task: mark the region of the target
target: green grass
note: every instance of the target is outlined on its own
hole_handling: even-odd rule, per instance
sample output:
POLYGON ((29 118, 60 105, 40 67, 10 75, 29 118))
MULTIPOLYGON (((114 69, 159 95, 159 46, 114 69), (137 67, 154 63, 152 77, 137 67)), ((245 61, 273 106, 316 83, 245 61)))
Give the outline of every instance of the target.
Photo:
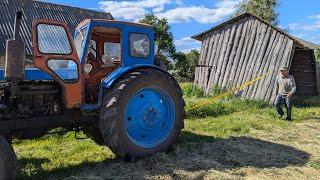
MULTIPOLYGON (((260 101, 241 100, 231 97, 224 98, 195 109, 189 109, 200 101, 211 97, 205 97, 199 89, 192 89, 189 83, 183 83, 181 86, 185 93, 184 98, 186 102, 187 118, 185 121, 185 128, 183 131, 177 147, 172 153, 166 154, 161 153, 150 159, 146 160, 142 160, 136 163, 125 163, 120 160, 116 159, 115 155, 106 147, 96 145, 91 139, 75 139, 73 131, 62 135, 49 135, 38 139, 21 141, 14 141, 14 147, 18 157, 19 165, 18 179, 45 179, 50 178, 55 179, 59 179, 64 177, 75 176, 84 172, 95 172, 97 168, 102 178, 104 173, 110 173, 115 177, 128 177, 123 175, 128 171, 134 173, 140 173, 146 171, 144 177, 151 175, 158 174, 157 170, 148 170, 149 165, 148 162, 158 163, 161 173, 161 176, 167 173, 174 177, 172 169, 182 166, 189 171, 187 165, 179 164, 181 158, 179 153, 187 153, 197 151, 206 151, 202 146, 209 143, 220 142, 219 140, 225 140, 225 143, 233 143, 231 137, 240 137, 249 135, 253 131, 259 131, 272 134, 275 129, 279 128, 284 130, 290 128, 296 124, 312 119, 318 119, 320 116, 320 99, 300 99, 296 101, 298 106, 295 106, 293 111, 294 123, 289 122, 277 119, 274 108, 264 102, 260 101), (138 172, 135 166, 141 166, 142 170, 138 172), (115 168, 115 170, 107 169, 104 170, 105 166, 115 168), (129 169, 121 169, 122 165, 129 169), (120 173, 124 170, 124 174, 120 173)), ((315 159, 309 164, 312 168, 319 169, 319 159, 315 159)), ((234 161, 229 164, 230 156, 220 165, 236 166, 234 161)), ((200 159, 205 158, 201 152, 190 155, 200 159)), ((189 159, 189 161, 197 161, 194 159, 189 159)), ((201 165, 198 161, 195 165, 201 165)), ((208 163, 210 167, 215 165, 208 163)), ((81 133, 79 136, 85 136, 81 133)), ((212 159, 219 161, 219 159, 212 159)))

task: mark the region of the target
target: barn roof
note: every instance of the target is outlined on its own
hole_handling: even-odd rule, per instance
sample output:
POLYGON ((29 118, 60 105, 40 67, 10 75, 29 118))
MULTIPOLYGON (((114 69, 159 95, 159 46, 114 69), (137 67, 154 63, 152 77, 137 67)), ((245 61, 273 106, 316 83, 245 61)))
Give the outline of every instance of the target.
POLYGON ((302 47, 302 48, 313 49, 320 49, 320 45, 304 40, 293 36, 278 27, 273 25, 257 16, 249 13, 245 13, 241 15, 231 19, 208 30, 196 35, 192 36, 192 38, 201 41, 203 41, 204 37, 209 33, 220 29, 224 27, 229 24, 232 24, 243 18, 251 17, 255 18, 260 21, 270 26, 282 34, 288 37, 294 41, 296 45, 298 45, 302 47))
POLYGON ((0 15, 1 13, 0 22, 0 56, 4 55, 5 51, 5 44, 6 40, 12 37, 13 31, 13 24, 16 11, 22 11, 23 13, 20 36, 22 40, 26 43, 26 55, 32 55, 31 32, 31 27, 33 19, 43 19, 54 20, 63 22, 67 23, 71 31, 73 32, 77 25, 85 19, 114 19, 110 13, 105 13, 92 10, 85 9, 67 6, 49 3, 42 2, 31 0, 0 0, 0 15))

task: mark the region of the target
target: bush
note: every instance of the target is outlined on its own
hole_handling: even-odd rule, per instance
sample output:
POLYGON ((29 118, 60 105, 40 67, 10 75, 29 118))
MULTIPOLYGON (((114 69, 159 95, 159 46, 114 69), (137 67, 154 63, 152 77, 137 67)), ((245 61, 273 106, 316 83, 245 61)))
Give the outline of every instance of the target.
POLYGON ((183 94, 187 97, 205 97, 205 92, 200 88, 191 84, 191 83, 186 84, 188 85, 182 86, 182 88, 183 94))
POLYGON ((227 115, 232 113, 241 111, 246 110, 251 110, 262 109, 270 106, 269 105, 268 102, 264 101, 250 100, 245 100, 239 99, 235 97, 228 96, 220 99, 214 99, 214 97, 205 99, 202 99, 205 103, 201 105, 201 100, 199 101, 198 100, 191 102, 188 103, 186 110, 187 118, 201 118, 209 116, 214 116, 214 117, 227 115), (197 107, 200 103, 201 106, 197 107))
POLYGON ((294 106, 299 107, 320 107, 320 97, 318 96, 315 96, 311 97, 294 97, 293 102, 294 106))

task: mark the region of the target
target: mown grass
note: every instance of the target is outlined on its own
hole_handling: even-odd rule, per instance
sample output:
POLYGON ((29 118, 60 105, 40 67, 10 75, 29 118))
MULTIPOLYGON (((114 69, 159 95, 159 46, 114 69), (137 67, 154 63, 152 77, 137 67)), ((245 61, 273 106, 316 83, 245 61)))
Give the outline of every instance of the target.
MULTIPOLYGON (((262 152, 270 146, 278 146, 254 139, 243 139, 241 137, 249 135, 251 131, 261 131, 272 134, 275 129, 290 129, 294 124, 302 122, 312 119, 319 119, 320 115, 320 98, 302 99, 298 99, 293 111, 294 123, 282 120, 278 120, 273 107, 262 101, 240 100, 230 96, 217 100, 195 109, 191 109, 197 102, 213 97, 205 97, 202 91, 198 89, 192 89, 191 83, 185 83, 181 85, 185 94, 184 98, 186 102, 187 116, 184 129, 176 149, 169 154, 161 153, 150 159, 142 160, 136 163, 126 163, 116 158, 112 152, 106 147, 96 145, 91 139, 75 139, 73 131, 62 135, 50 135, 34 140, 18 141, 14 141, 14 147, 19 159, 19 166, 18 179, 60 179, 64 177, 70 177, 80 178, 94 172, 95 176, 99 177, 118 178, 129 178, 136 174, 140 175, 143 174, 143 178, 150 177, 174 177, 175 171, 172 169, 178 169, 189 172, 196 172, 200 169, 205 171, 214 167, 221 170, 221 167, 238 167, 247 166, 259 167, 264 165, 253 157, 248 157, 250 161, 244 160, 237 156, 248 156, 248 149, 239 154, 235 154, 239 149, 232 150, 243 143, 251 147, 252 151, 256 148, 262 152), (150 169, 150 162, 158 164, 156 167, 150 169), (188 158, 181 160, 181 154, 185 154, 188 158), (222 148, 221 153, 213 150, 218 148, 222 148), (219 154, 211 155, 212 151, 219 154), (128 177, 126 172, 133 175, 128 177), (128 169, 121 169, 122 165, 128 169), (141 170, 135 168, 140 165, 141 170), (208 163, 207 166, 201 164, 208 163), (112 169, 104 169, 107 167, 112 169)), ((315 159, 310 162, 310 167, 318 170, 320 166, 319 159, 315 159)), ((281 165, 281 157, 275 156, 271 167, 277 167, 281 165)), ((282 161, 290 161, 300 163, 305 161, 297 161, 290 156, 286 157, 282 161)), ((280 150, 284 148, 287 152, 288 149, 281 146, 280 150)), ((182 174, 176 177, 183 178, 182 174)), ((271 157, 265 157, 267 161, 271 157)), ((293 164, 287 162, 288 166, 293 164)), ((289 151, 295 154, 296 151, 289 151)), ((254 152, 260 156, 259 152, 254 152)), ((84 137, 84 134, 78 135, 84 137)))

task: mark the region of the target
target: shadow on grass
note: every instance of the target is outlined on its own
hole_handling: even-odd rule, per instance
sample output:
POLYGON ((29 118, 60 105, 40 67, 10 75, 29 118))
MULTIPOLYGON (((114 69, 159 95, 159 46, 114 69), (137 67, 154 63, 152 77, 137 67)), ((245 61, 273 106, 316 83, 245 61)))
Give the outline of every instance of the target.
POLYGON ((92 179, 96 178, 109 179, 143 179, 147 177, 170 177, 174 178, 181 177, 176 171, 181 171, 189 173, 195 173, 198 178, 202 178, 201 173, 196 174, 196 172, 212 169, 220 171, 224 170, 244 167, 265 168, 281 168, 289 166, 303 166, 309 161, 310 155, 306 152, 297 149, 293 147, 253 138, 249 137, 232 137, 225 139, 219 139, 209 136, 200 135, 189 132, 182 132, 182 135, 176 148, 171 153, 159 153, 153 156, 130 163, 117 159, 107 159, 104 161, 96 163, 84 162, 79 165, 68 167, 63 167, 48 171, 44 171, 41 166, 44 162, 48 162, 48 159, 19 159, 20 168, 24 169, 31 166, 39 171, 32 175, 23 174, 21 170, 18 178, 27 179, 39 179, 39 177, 45 179, 49 178, 58 179, 65 177, 70 177, 74 179, 78 179, 87 178, 92 179))

